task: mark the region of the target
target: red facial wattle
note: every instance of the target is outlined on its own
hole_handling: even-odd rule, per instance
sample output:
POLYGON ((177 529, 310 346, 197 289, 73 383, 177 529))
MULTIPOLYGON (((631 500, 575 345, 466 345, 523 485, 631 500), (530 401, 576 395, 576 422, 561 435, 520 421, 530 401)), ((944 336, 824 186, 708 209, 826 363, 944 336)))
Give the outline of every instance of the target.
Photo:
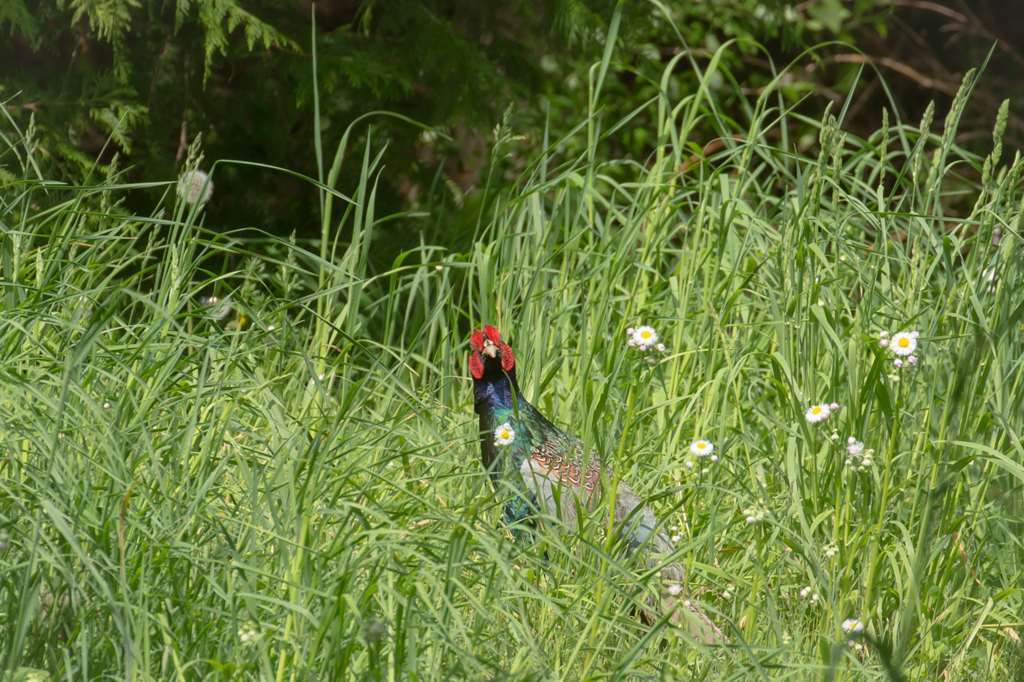
POLYGON ((510 347, 501 340, 500 332, 492 325, 485 325, 482 330, 474 328, 469 341, 472 352, 469 359, 469 367, 472 376, 477 379, 482 378, 484 369, 481 355, 484 349, 485 335, 490 342, 499 346, 501 353, 501 362, 503 370, 510 371, 514 368, 514 356, 510 347))
POLYGON ((469 360, 469 366, 471 374, 475 379, 481 379, 483 376, 483 365, 480 358, 479 353, 474 350, 471 354, 469 360))

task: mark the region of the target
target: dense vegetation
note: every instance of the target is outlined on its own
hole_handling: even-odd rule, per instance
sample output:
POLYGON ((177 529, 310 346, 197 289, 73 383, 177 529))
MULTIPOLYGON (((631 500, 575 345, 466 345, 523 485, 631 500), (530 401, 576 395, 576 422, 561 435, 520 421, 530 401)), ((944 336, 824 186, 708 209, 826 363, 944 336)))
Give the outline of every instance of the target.
POLYGON ((85 163, 75 184, 31 118, 5 109, 0 167, 0 680, 201 679, 303 680, 388 679, 1024 680, 1024 477, 1023 160, 1002 148, 1014 117, 1009 103, 994 107, 982 154, 957 132, 978 98, 978 72, 969 72, 940 115, 930 106, 914 121, 891 109, 880 128, 859 136, 846 125, 846 104, 812 119, 781 89, 793 80, 784 69, 756 93, 720 74, 737 48, 726 42, 697 61, 681 51, 646 86, 650 96, 614 119, 622 83, 612 59, 632 16, 614 14, 569 131, 547 125, 527 148, 510 112, 492 129, 480 182, 492 198, 452 214, 424 204, 412 215, 384 210, 383 184, 396 181, 379 131, 384 121, 444 138, 408 117, 379 115, 332 127, 312 107, 309 180, 284 169, 212 157, 202 141, 187 145, 173 178, 142 181, 123 164, 85 163), (520 382, 529 399, 557 423, 599 448, 611 468, 647 498, 674 537, 695 598, 727 633, 730 642, 699 646, 674 627, 637 616, 654 575, 616 551, 597 509, 577 534, 516 541, 498 522, 502 503, 482 472, 466 359, 470 328, 494 322, 515 348, 520 382), (317 230, 291 239, 269 231, 229 230, 213 216, 232 169, 269 186, 286 178, 309 193, 317 230), (412 246, 395 246, 390 227, 445 220, 464 232, 462 240, 423 227, 412 246), (656 356, 628 346, 626 330, 642 323, 656 328, 667 351, 656 356), (651 116, 645 144, 626 150, 624 134, 639 116, 651 116), (717 462, 689 453, 697 438, 714 443, 717 462), (831 403, 822 422, 808 410, 831 403))
POLYGON ((1024 446, 1024 270, 1021 172, 1019 107, 1001 73, 1020 56, 989 41, 981 18, 964 14, 961 57, 989 70, 930 78, 941 105, 920 102, 861 62, 836 60, 906 17, 938 15, 935 3, 809 3, 701 2, 656 4, 521 3, 496 13, 470 2, 330 3, 300 12, 277 3, 10 2, 0 12, 13 37, 0 46, 4 103, 0 179, 0 680, 680 679, 1024 680, 1024 446), (598 447, 610 467, 646 498, 675 538, 693 597, 729 635, 728 643, 697 645, 666 623, 638 617, 654 575, 616 550, 597 510, 577 535, 516 541, 499 523, 502 502, 482 475, 466 361, 469 330, 496 323, 513 345, 525 394, 559 425, 598 447), (765 58, 832 35, 842 39, 778 70, 765 58), (627 345, 627 329, 650 324, 668 348, 657 355, 627 345), (717 462, 690 454, 691 441, 712 441, 717 462))
MULTIPOLYGON (((316 3, 273 0, 108 0, 84 2, 5 0, 0 11, 0 91, 6 111, 38 146, 37 161, 49 179, 87 185, 94 165, 123 168, 126 183, 173 181, 183 171, 189 145, 201 136, 207 162, 230 158, 285 168, 308 177, 318 177, 318 158, 309 141, 320 136, 332 148, 353 119, 385 109, 431 127, 429 133, 396 119, 376 119, 373 129, 358 127, 352 145, 384 151, 377 201, 386 214, 408 214, 380 228, 394 248, 370 254, 375 267, 386 267, 397 254, 422 240, 465 250, 480 210, 495 199, 484 187, 504 189, 546 148, 545 137, 566 141, 548 155, 562 162, 586 152, 586 141, 570 135, 588 106, 590 67, 603 56, 614 15, 618 22, 600 114, 605 123, 624 122, 594 150, 600 160, 646 159, 658 146, 656 98, 666 65, 684 51, 664 86, 674 100, 698 87, 691 60, 702 65, 729 40, 706 94, 723 116, 740 122, 749 116, 749 104, 787 63, 797 60, 777 89, 794 112, 817 122, 828 105, 845 108, 844 129, 865 138, 880 126, 882 108, 917 122, 931 100, 945 113, 966 70, 988 63, 963 116, 958 143, 981 155, 1002 99, 1011 98, 1006 135, 1012 147, 1024 143, 1024 89, 1018 76, 1024 66, 1024 31, 1014 0, 919 2, 915 0, 818 0, 788 4, 780 0, 675 0, 617 3, 612 0, 549 0, 495 4, 473 0, 324 0, 316 3), (516 140, 500 164, 490 164, 491 131, 511 103, 516 140), (310 68, 315 47, 319 68, 310 68)), ((295 232, 300 244, 319 234, 318 204, 313 186, 296 176, 265 173, 253 166, 219 166, 216 199, 207 206, 208 226, 225 232, 251 226, 282 237, 295 232)), ((816 132, 812 123, 792 116, 785 131, 775 127, 773 143, 814 154, 816 132)), ((127 212, 148 213, 160 191, 135 189, 124 196, 127 212)), ((716 139, 716 127, 698 122, 688 143, 692 154, 716 139)), ((347 187, 359 182, 355 167, 344 166, 339 181, 347 187)))

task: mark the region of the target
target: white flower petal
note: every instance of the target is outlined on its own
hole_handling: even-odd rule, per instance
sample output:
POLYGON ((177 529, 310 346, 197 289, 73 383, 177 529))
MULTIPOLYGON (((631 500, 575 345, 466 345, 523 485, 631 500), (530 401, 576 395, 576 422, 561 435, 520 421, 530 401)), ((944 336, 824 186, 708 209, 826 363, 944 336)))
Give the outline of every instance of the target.
POLYGON ((862 632, 864 629, 864 624, 860 621, 856 619, 845 619, 842 624, 842 629, 849 634, 862 632))
POLYGON ((701 457, 711 455, 715 449, 711 442, 704 440, 697 440, 691 444, 690 451, 693 455, 701 457))
POLYGON ((917 346, 917 339, 912 332, 901 332, 894 335, 889 346, 893 353, 900 356, 909 356, 914 352, 917 346))
POLYGON ((495 440, 495 444, 499 446, 507 446, 514 442, 515 438, 515 433, 510 424, 505 422, 494 431, 495 440))
POLYGON ((809 423, 814 424, 821 422, 828 418, 831 412, 831 408, 829 404, 823 404, 825 403, 812 406, 807 411, 804 416, 809 423))
POLYGON ((631 339, 643 350, 657 343, 659 338, 655 328, 648 326, 639 326, 634 332, 631 339))

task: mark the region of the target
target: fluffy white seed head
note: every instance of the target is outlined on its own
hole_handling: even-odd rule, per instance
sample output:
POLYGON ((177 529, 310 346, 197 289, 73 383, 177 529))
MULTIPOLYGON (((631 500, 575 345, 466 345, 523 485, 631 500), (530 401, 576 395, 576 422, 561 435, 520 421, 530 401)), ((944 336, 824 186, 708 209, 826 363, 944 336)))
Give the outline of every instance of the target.
POLYGON ((213 183, 206 172, 199 170, 189 170, 180 177, 177 188, 177 195, 189 205, 195 204, 198 200, 202 204, 206 204, 212 196, 213 188, 213 183))

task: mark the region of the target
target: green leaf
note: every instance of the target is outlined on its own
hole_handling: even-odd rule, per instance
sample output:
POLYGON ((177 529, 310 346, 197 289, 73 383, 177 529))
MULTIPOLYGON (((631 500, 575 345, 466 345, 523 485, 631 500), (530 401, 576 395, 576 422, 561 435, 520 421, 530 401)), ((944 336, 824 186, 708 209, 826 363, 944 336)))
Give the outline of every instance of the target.
POLYGON ((845 20, 852 16, 851 12, 845 8, 839 0, 823 0, 823 1, 808 8, 808 13, 827 28, 834 33, 839 33, 845 20))

